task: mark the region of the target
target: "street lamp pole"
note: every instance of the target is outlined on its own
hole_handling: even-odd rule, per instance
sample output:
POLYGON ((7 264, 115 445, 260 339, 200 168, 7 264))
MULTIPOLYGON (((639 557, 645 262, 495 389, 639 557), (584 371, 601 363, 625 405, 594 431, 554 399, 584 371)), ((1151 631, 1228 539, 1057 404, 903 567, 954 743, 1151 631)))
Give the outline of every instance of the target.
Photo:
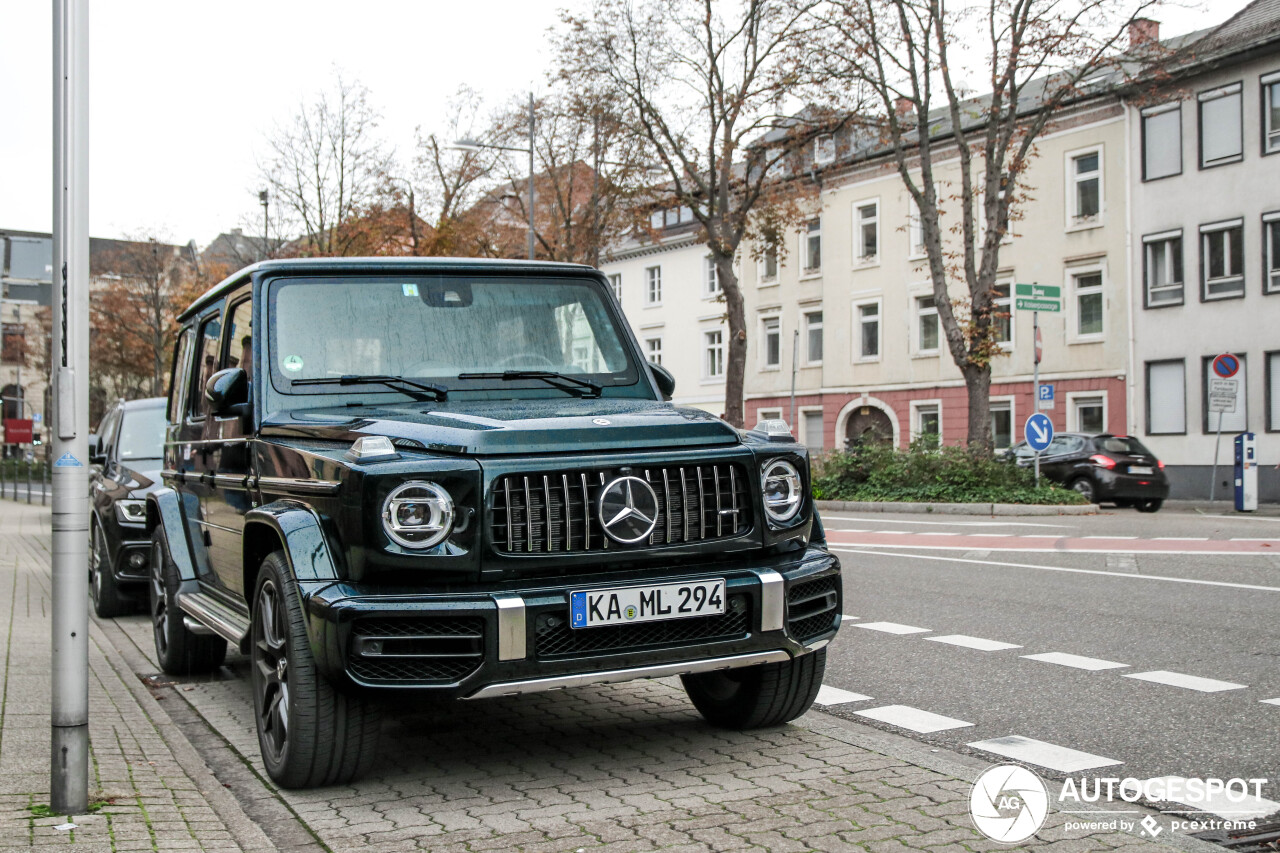
POLYGON ((528 258, 532 261, 535 257, 535 236, 536 232, 534 215, 535 207, 534 166, 535 136, 535 119, 534 96, 530 91, 528 106, 529 136, 528 167, 528 258))
POLYGON ((269 219, 268 215, 269 195, 267 189, 262 189, 259 194, 259 200, 264 212, 264 225, 262 251, 262 255, 264 259, 270 256, 269 245, 269 233, 268 229, 269 219))

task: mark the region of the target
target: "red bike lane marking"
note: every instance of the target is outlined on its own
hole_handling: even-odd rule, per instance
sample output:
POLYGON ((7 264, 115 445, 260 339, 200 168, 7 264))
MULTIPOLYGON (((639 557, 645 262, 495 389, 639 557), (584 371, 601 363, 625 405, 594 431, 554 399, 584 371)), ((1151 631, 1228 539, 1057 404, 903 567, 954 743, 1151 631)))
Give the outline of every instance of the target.
POLYGON ((1127 553, 1280 554, 1280 540, 1261 541, 1205 540, 1200 541, 1141 539, 1120 537, 1108 538, 1087 538, 1030 535, 1022 536, 976 534, 953 534, 883 533, 877 532, 855 533, 847 531, 827 530, 827 540, 833 544, 901 548, 920 548, 932 550, 1048 551, 1069 552, 1123 552, 1127 553))

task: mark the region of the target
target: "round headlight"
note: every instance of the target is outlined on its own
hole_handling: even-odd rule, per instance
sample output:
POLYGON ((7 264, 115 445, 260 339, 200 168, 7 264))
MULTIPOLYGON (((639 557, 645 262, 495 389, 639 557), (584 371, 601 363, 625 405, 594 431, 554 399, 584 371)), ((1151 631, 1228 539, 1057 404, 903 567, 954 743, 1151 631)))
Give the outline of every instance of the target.
POLYGON ((784 459, 775 459, 765 464, 762 469, 762 489, 765 510, 770 520, 777 522, 786 522, 792 519, 799 511, 802 504, 802 482, 800 474, 794 465, 784 459))
POLYGON ((414 481, 403 484, 392 491, 385 501, 382 512, 383 529, 394 542, 411 549, 423 549, 431 547, 444 540, 451 530, 454 517, 453 501, 447 491, 435 483, 420 481, 414 481))

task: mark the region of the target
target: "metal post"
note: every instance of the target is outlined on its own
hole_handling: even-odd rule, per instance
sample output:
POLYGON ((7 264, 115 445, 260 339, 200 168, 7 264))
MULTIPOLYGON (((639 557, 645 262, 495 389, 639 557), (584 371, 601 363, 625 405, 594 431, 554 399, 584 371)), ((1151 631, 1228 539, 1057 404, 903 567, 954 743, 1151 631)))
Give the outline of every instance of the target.
POLYGON ((528 114, 529 124, 529 152, 528 191, 528 258, 532 261, 535 257, 535 223, 534 212, 535 208, 534 167, 535 139, 535 124, 534 95, 530 91, 529 98, 528 114))
POLYGON ((795 401, 796 389, 796 380, 798 360, 799 334, 799 329, 793 330, 793 353, 791 379, 790 404, 790 426, 794 432, 796 429, 795 419, 796 413, 796 405, 795 401))
POLYGON ((1222 426, 1223 412, 1219 411, 1218 416, 1219 421, 1215 439, 1215 449, 1212 469, 1211 470, 1211 484, 1209 500, 1211 504, 1215 501, 1216 482, 1216 472, 1218 465, 1220 444, 1220 440, 1222 432, 1222 426))
POLYGON ((59 815, 85 814, 88 803, 88 595, 85 571, 88 563, 88 393, 88 308, 89 252, 88 215, 89 19, 88 0, 53 0, 53 257, 54 263, 52 453, 55 464, 52 480, 52 584, 51 807, 59 815))
POLYGON ((264 225, 262 251, 262 258, 266 259, 270 257, 269 246, 269 191, 265 189, 260 191, 259 196, 259 200, 264 212, 264 225))
MULTIPOLYGON (((1038 341, 1038 311, 1033 311, 1033 349, 1034 353, 1033 376, 1033 413, 1039 412, 1039 383, 1038 378, 1040 358, 1040 353, 1036 345, 1038 341)), ((1036 451, 1034 459, 1035 477, 1035 484, 1038 489, 1040 474, 1040 451, 1036 451)))
POLYGON ((32 504, 32 493, 31 470, 31 462, 24 459, 26 470, 26 478, 27 504, 32 504))

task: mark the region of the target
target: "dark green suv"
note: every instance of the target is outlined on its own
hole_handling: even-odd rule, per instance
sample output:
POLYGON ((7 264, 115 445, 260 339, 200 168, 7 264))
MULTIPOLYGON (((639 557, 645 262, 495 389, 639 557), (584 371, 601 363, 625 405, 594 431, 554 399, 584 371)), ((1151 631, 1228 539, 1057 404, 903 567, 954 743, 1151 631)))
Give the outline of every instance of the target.
POLYGON ((602 274, 577 265, 477 260, 347 259, 266 262, 244 269, 203 295, 184 312, 173 368, 163 475, 166 487, 147 496, 146 519, 152 542, 151 611, 158 655, 166 672, 183 676, 220 667, 229 642, 248 655, 264 766, 281 786, 342 784, 368 769, 375 755, 382 695, 411 690, 469 700, 676 674, 707 721, 732 729, 776 725, 805 713, 821 685, 827 644, 840 626, 840 564, 829 552, 810 496, 807 454, 780 422, 745 433, 700 410, 672 406, 671 374, 646 362, 602 274))

